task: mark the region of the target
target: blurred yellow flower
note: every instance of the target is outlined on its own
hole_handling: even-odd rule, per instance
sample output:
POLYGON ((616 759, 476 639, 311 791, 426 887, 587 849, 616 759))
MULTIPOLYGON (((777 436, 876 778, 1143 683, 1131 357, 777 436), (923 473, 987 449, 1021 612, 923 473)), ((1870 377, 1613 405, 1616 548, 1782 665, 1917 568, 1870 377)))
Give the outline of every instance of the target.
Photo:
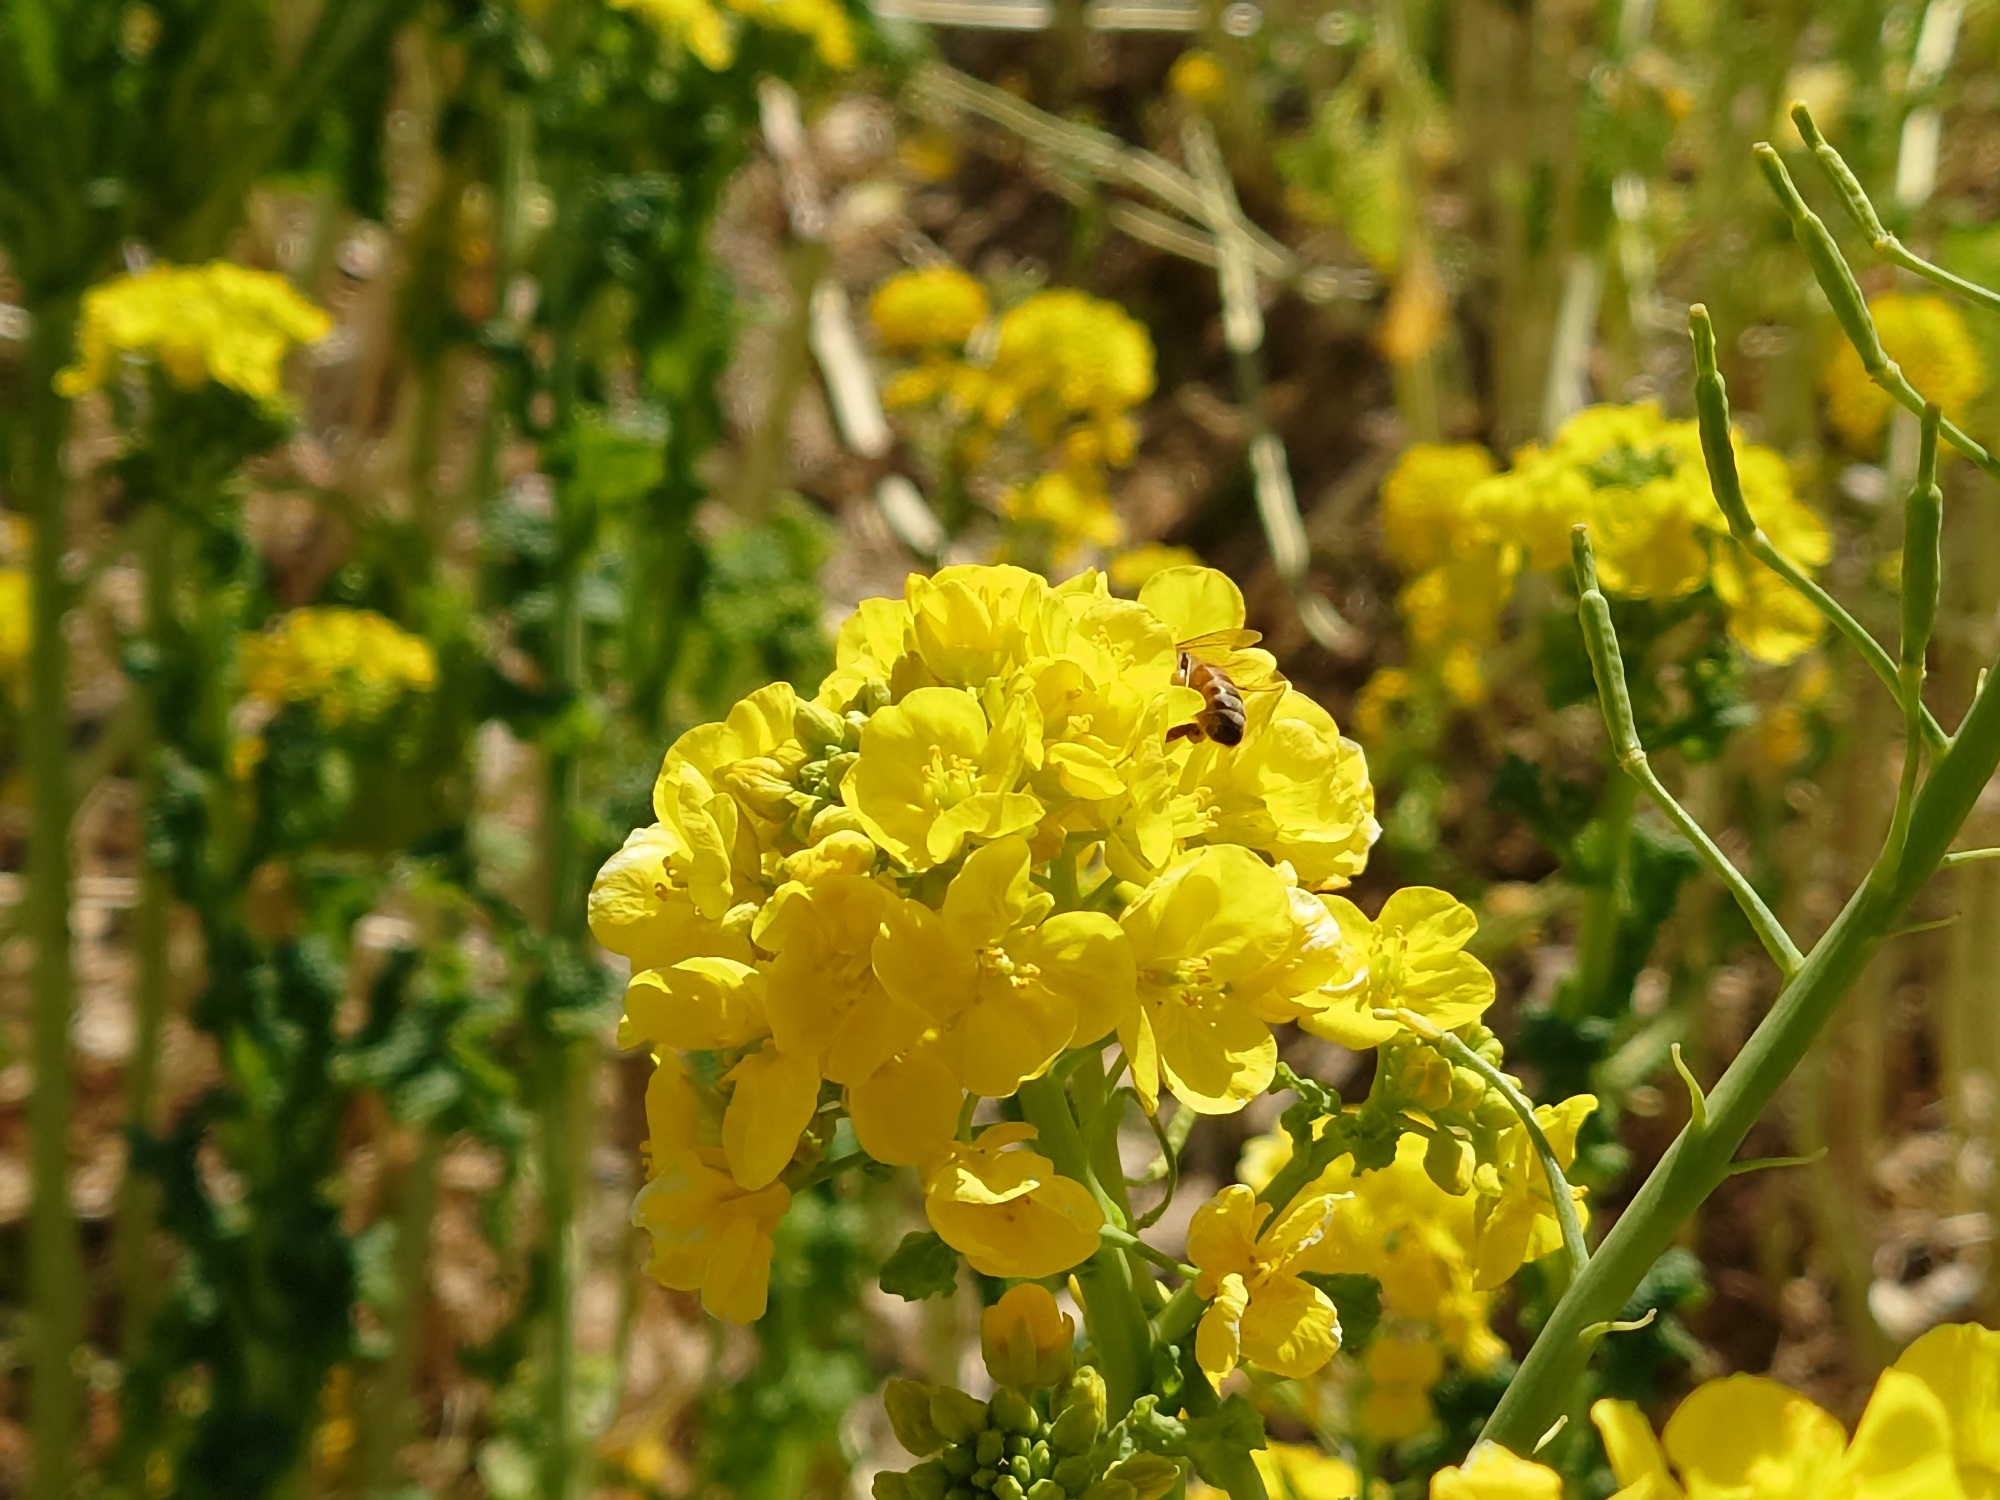
POLYGON ((26 663, 32 639, 32 603, 29 579, 25 570, 13 567, 0 567, 0 678, 12 679, 18 675, 26 663))
POLYGON ((855 64, 855 42, 852 24, 838 0, 723 0, 721 9, 714 0, 611 0, 615 8, 635 11, 713 71, 727 68, 735 61, 738 39, 729 11, 765 26, 795 32, 810 38, 819 57, 827 66, 843 70, 855 64))
POLYGON ((1107 571, 1113 588, 1125 593, 1136 593, 1156 574, 1170 568, 1200 565, 1199 556, 1189 548, 1152 542, 1141 544, 1115 554, 1110 560, 1107 571))
POLYGON ((1379 1444, 1396 1443, 1414 1435, 1428 1425, 1433 1415, 1429 1393, 1445 1373, 1443 1348, 1428 1338, 1400 1336, 1395 1330, 1384 1330, 1372 1341, 1362 1362, 1369 1386, 1356 1415, 1363 1431, 1379 1444))
POLYGON ((1195 1291, 1210 1303, 1197 1326, 1196 1359, 1211 1381, 1219 1384, 1242 1360, 1287 1378, 1302 1378, 1322 1368, 1340 1347, 1341 1331, 1337 1311, 1325 1293, 1301 1278, 1338 1207, 1335 1199, 1323 1195, 1301 1196, 1273 1224, 1271 1205, 1259 1203, 1250 1187, 1233 1183, 1195 1211, 1187 1232, 1187 1254, 1200 1273, 1195 1291))
POLYGON ((1227 81, 1221 65, 1214 55, 1204 49, 1194 48, 1181 54, 1169 70, 1167 81, 1169 89, 1191 103, 1205 105, 1219 100, 1226 91, 1227 81))
POLYGON ((1055 566, 1062 567, 1083 550, 1112 548, 1124 540, 1124 527, 1108 495, 1088 471, 1082 480, 1072 473, 1059 471, 1007 489, 1000 509, 1011 520, 1047 531, 1051 539, 1051 559, 1055 566))
POLYGON ((962 346, 987 319, 990 311, 986 292, 975 279, 954 265, 944 264, 903 272, 889 279, 876 291, 869 304, 869 319, 883 346, 894 349, 922 349, 940 346, 962 346))
POLYGON ((430 691, 438 680, 435 655, 427 640, 407 632, 376 612, 327 606, 290 610, 262 633, 244 637, 241 646, 246 695, 274 705, 301 703, 312 705, 328 725, 380 719, 404 694, 430 691))
MULTIPOLYGON (((1547 1178, 1525 1126, 1517 1121, 1502 1133, 1495 1163, 1482 1163, 1475 1173, 1475 1287, 1493 1289, 1511 1278, 1524 1263, 1554 1252, 1561 1244, 1561 1228, 1547 1178)), ((1534 1114, 1561 1167, 1567 1169, 1574 1160, 1578 1130, 1597 1105, 1596 1097, 1584 1093, 1555 1104, 1537 1105, 1534 1114)), ((1587 1218, 1583 1206, 1584 1188, 1570 1185, 1580 1216, 1587 1218)))
POLYGON ((986 1128, 973 1143, 955 1143, 944 1160, 930 1171, 925 1182, 925 1211, 933 1229, 977 1270, 991 1276, 1034 1280, 1066 1271, 1096 1251, 1104 1218, 1087 1186, 1057 1173, 1048 1158, 1020 1146, 1037 1134, 1031 1125, 1003 1122, 986 1128))
MULTIPOLYGON (((1868 304, 1882 347, 1920 394, 1939 404, 1947 417, 1962 418, 1969 403, 1984 389, 1985 373, 1979 351, 1960 311, 1946 299, 1929 293, 1889 292, 1871 299, 1868 304)), ((1895 402, 1870 380, 1857 352, 1844 338, 1837 344, 1823 372, 1828 419, 1842 440, 1853 450, 1871 453, 1879 442, 1895 402)))
POLYGON ((1463 508, 1467 494, 1478 483, 1494 474, 1496 465, 1486 447, 1476 444, 1418 444, 1406 448, 1381 486, 1379 519, 1390 555, 1406 573, 1416 575, 1435 567, 1454 555, 1456 534, 1463 523, 1463 508))
POLYGON ((318 341, 332 329, 331 319, 277 275, 218 260, 202 266, 160 265, 95 286, 84 294, 75 362, 58 373, 55 388, 70 398, 109 384, 124 356, 156 361, 177 384, 190 389, 209 379, 267 404, 279 401, 282 362, 293 347, 318 341))

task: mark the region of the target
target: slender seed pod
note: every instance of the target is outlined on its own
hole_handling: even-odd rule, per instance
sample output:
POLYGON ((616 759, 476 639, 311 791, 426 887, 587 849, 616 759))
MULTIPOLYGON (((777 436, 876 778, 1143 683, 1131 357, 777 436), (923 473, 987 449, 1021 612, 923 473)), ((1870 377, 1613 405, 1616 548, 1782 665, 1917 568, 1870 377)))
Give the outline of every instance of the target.
POLYGON ((1699 434, 1714 497, 1734 536, 1748 544, 1758 530, 1743 493, 1733 445, 1726 384, 1718 368, 1715 333, 1706 306, 1696 303, 1690 310, 1689 319, 1696 364, 1695 397, 1699 434))
POLYGON ((1621 764, 1644 758, 1630 701, 1621 652, 1605 596, 1600 590, 1586 526, 1578 524, 1572 531, 1572 558, 1580 591, 1579 614, 1605 718, 1612 737, 1614 750, 1621 764))
POLYGON ((1840 154, 1825 140, 1805 103, 1799 100, 1791 105, 1789 114, 1801 136, 1839 193, 1856 224, 1868 237, 1872 245, 1879 247, 1894 240, 1886 231, 1865 191, 1840 154))
POLYGON ((1920 675, 1936 616, 1940 591, 1942 496, 1935 477, 1940 411, 1935 402, 1927 404, 1922 418, 1919 457, 1915 483, 1907 503, 1902 575, 1902 619, 1901 664, 1905 674, 1920 675))
POLYGON ((1795 238, 1806 255, 1813 272, 1837 319, 1871 376, 1896 368, 1881 344, 1859 286, 1826 225, 1804 201, 1778 153, 1767 143, 1759 143, 1754 149, 1759 165, 1790 219, 1795 238))

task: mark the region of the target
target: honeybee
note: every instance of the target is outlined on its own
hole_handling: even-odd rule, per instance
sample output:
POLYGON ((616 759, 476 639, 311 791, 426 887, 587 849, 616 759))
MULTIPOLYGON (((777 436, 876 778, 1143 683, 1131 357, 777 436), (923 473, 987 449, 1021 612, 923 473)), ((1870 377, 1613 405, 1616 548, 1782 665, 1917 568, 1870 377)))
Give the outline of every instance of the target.
POLYGON ((1260 633, 1242 628, 1212 632, 1177 643, 1176 685, 1190 687, 1202 696, 1203 706, 1191 722, 1172 727, 1167 734, 1168 741, 1185 738, 1197 742, 1207 739, 1227 748, 1241 744, 1248 724, 1244 694, 1275 689, 1284 685, 1264 653, 1249 655, 1247 650, 1261 639, 1260 633))

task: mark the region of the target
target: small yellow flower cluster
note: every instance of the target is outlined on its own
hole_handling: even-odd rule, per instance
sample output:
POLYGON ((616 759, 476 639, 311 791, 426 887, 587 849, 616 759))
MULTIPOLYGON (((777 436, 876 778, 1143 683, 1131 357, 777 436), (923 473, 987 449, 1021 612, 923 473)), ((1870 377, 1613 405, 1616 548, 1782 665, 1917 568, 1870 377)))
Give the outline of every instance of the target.
POLYGON ((330 607, 293 609, 260 634, 246 636, 241 644, 246 693, 251 699, 276 706, 294 703, 311 704, 328 725, 379 720, 405 693, 430 691, 438 675, 431 645, 373 611, 330 607))
MULTIPOLYGON (((1870 300, 1868 305, 1884 350, 1922 395, 1937 402, 1947 417, 1962 418, 1968 405, 1984 388, 1985 374, 1978 348, 1958 308, 1938 295, 1889 292, 1870 300)), ((1856 452, 1872 452, 1878 447, 1895 402, 1869 378, 1857 351, 1842 338, 1828 361, 1823 374, 1828 420, 1842 440, 1856 452)))
POLYGON ((852 24, 839 0, 719 0, 655 0, 611 0, 615 8, 634 10, 668 37, 682 45, 709 69, 719 71, 732 66, 738 52, 738 30, 731 13, 767 27, 795 32, 810 39, 819 58, 829 67, 846 70, 855 64, 856 46, 852 24))
MULTIPOLYGON (((1797 1500, 1861 1500, 1894 1495, 1939 1500, 1977 1500, 2000 1492, 2000 1333, 1968 1324, 1940 1326, 1917 1340, 1880 1379, 1851 1439, 1838 1419, 1804 1397, 1765 1377, 1736 1375, 1705 1383, 1683 1400, 1657 1440, 1641 1410, 1627 1401, 1601 1400, 1591 1409, 1620 1488, 1613 1500, 1692 1500, 1705 1496, 1766 1496, 1797 1500)), ((1433 1477, 1430 1500, 1561 1500, 1561 1481, 1554 1471, 1491 1445, 1481 1445, 1463 1467, 1443 1470, 1433 1477)))
POLYGON ((983 462, 1001 434, 1016 426, 1032 448, 1042 472, 1007 487, 1000 506, 1009 518, 1052 539, 1054 559, 1065 562, 1084 550, 1114 547, 1125 535, 1107 491, 1107 470, 1130 462, 1138 436, 1130 414, 1154 391, 1154 354, 1149 334, 1116 304, 1065 288, 1036 293, 1003 313, 989 331, 990 307, 983 287, 956 267, 932 267, 900 274, 883 285, 871 301, 870 318, 884 347, 915 354, 918 362, 897 374, 884 389, 888 405, 907 408, 942 402, 947 414, 968 426, 959 446, 967 463, 983 462))
MULTIPOLYGON (((1397 598, 1415 656, 1414 670, 1392 669, 1366 688, 1356 717, 1373 734, 1397 704, 1416 693, 1419 672, 1433 673, 1460 704, 1477 703, 1486 690, 1479 657, 1500 638, 1519 570, 1567 568, 1572 527, 1588 524, 1605 591, 1613 598, 1675 600, 1709 587, 1727 608, 1729 632, 1753 658, 1775 665, 1794 660, 1819 639, 1821 617, 1773 572, 1739 552, 1710 490, 1695 423, 1668 421, 1651 402, 1589 408, 1568 421, 1551 442, 1518 450, 1509 469, 1497 472, 1485 450, 1473 445, 1417 445, 1406 451, 1382 488, 1381 525, 1391 555, 1411 577, 1397 598)), ((1795 496, 1784 459, 1772 449, 1738 442, 1737 460, 1750 509, 1776 547, 1809 572, 1830 556, 1830 537, 1818 517, 1795 496)))
MULTIPOLYGON (((1241 631, 1244 601, 1225 576, 1190 566, 1156 572, 1135 602, 1114 597, 1094 571, 1058 587, 1021 568, 973 566, 910 578, 904 598, 868 600, 840 631, 836 667, 811 699, 773 684, 671 747, 654 790, 655 815, 601 871, 590 899, 594 935, 633 964, 621 1039, 655 1049, 650 1178, 635 1211, 656 1237, 655 1275, 737 1322, 761 1315, 772 1230, 798 1174, 824 1155, 842 1111, 868 1156, 921 1171, 932 1228, 985 1274, 1036 1279, 1072 1267, 1096 1247, 1102 1218, 1093 1195, 1034 1148, 1032 1126, 1007 1122, 969 1131, 969 1100, 1011 1097, 1070 1049, 1117 1041, 1148 1110, 1168 1091, 1198 1113, 1236 1112, 1274 1081, 1274 1024, 1291 1020, 1340 1041, 1380 1033, 1360 1007, 1395 983, 1364 968, 1379 948, 1375 926, 1330 890, 1359 872, 1377 831, 1364 759, 1321 708, 1276 678, 1266 655, 1237 646, 1222 658, 1251 691, 1240 745, 1188 734, 1204 699, 1178 681, 1181 642, 1241 631)), ((1463 1009, 1467 976, 1447 963, 1448 984, 1412 956, 1402 1001, 1449 1024, 1463 1009)))
POLYGON ((210 380, 268 404, 279 401, 282 362, 292 348, 325 337, 333 324, 323 311, 297 294, 281 276, 219 261, 200 266, 161 265, 96 286, 84 294, 76 362, 59 372, 55 384, 60 393, 71 398, 107 385, 124 356, 155 360, 177 384, 190 389, 210 380))

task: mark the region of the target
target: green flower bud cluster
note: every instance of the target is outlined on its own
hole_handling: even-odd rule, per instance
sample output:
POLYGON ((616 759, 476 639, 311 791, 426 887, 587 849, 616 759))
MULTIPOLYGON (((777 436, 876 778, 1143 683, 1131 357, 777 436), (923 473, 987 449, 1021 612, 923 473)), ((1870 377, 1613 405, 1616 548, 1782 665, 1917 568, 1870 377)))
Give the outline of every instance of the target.
POLYGON ((952 1387, 931 1387, 912 1380, 890 1380, 884 1394, 891 1427, 902 1446, 924 1461, 907 1471, 878 1473, 873 1483, 874 1500, 974 1500, 981 1495, 1000 1500, 1162 1500, 1182 1478, 1181 1463, 1154 1453, 1133 1452, 1120 1428, 1106 1429, 1106 1388, 1096 1369, 1082 1366, 1057 1390, 1026 1391, 1004 1386, 986 1403, 952 1387))
POLYGON ((801 846, 817 842, 828 833, 849 825, 851 816, 841 803, 841 786, 846 774, 857 761, 861 732, 872 709, 887 700, 886 688, 869 683, 843 713, 809 700, 800 700, 794 711, 793 731, 796 741, 772 755, 754 757, 735 762, 720 774, 723 787, 758 816, 783 826, 801 846))
MULTIPOLYGON (((1375 1084, 1365 1109, 1386 1111, 1400 1117, 1419 1113, 1433 1123, 1423 1162, 1427 1176, 1444 1192, 1458 1196, 1472 1189, 1478 1168, 1498 1160, 1502 1135, 1516 1124, 1516 1115, 1506 1099, 1474 1069, 1454 1061, 1421 1039, 1414 1038, 1381 1047, 1375 1084)), ((1456 1033, 1479 1058, 1498 1069, 1504 1064, 1504 1051, 1496 1034, 1480 1023, 1471 1023, 1456 1033)))

